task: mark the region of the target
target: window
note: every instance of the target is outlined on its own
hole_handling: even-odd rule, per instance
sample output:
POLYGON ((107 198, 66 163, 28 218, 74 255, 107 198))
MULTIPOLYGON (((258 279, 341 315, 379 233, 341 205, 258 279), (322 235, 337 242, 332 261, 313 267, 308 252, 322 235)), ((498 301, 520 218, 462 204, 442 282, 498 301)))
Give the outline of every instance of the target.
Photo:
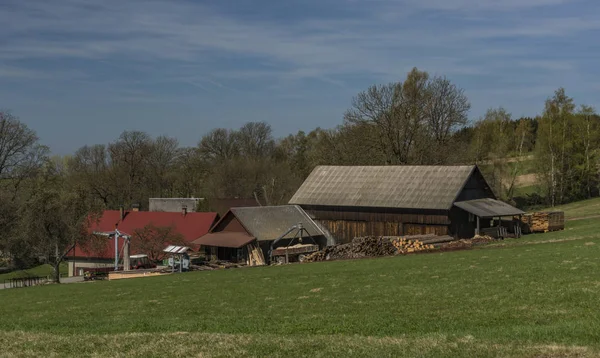
POLYGON ((469 222, 473 222, 474 220, 474 215, 471 213, 469 213, 469 222))

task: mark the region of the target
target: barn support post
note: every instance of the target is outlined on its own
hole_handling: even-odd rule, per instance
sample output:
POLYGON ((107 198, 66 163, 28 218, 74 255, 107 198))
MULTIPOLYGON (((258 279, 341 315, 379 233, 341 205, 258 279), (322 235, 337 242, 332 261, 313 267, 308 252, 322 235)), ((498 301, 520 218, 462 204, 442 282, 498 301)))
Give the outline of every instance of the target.
POLYGON ((476 236, 480 235, 480 218, 478 215, 476 218, 476 227, 475 234, 476 236))

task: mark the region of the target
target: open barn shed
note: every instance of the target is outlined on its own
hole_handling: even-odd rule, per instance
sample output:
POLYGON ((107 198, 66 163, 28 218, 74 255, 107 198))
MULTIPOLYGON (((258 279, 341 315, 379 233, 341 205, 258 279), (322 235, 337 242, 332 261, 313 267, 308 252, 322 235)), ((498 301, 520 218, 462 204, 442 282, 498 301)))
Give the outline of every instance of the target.
POLYGON ((498 200, 477 166, 317 166, 288 203, 299 205, 309 214, 311 218, 325 227, 340 242, 350 242, 354 237, 367 236, 394 236, 427 234, 450 235, 460 238, 473 237, 479 231, 487 230, 491 234, 502 231, 491 226, 504 222, 498 218, 524 214, 520 210, 498 200), (477 211, 478 207, 483 207, 486 211, 477 211))
POLYGON ((284 205, 280 206, 270 206, 231 208, 207 234, 192 242, 203 247, 208 258, 215 260, 222 260, 234 262, 245 262, 251 265, 257 264, 253 258, 262 255, 264 262, 268 260, 271 244, 278 239, 277 245, 282 246, 300 243, 316 243, 320 248, 333 243, 331 235, 325 232, 305 213, 301 207, 293 205, 284 205))

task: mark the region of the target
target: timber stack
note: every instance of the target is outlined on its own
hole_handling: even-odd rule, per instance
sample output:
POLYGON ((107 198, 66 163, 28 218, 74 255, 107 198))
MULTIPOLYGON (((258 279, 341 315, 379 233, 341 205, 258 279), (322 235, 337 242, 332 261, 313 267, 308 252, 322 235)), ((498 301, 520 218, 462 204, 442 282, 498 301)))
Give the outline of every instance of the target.
POLYGON ((345 259, 353 259, 369 257, 388 256, 394 255, 396 253, 396 249, 389 239, 381 237, 361 237, 353 239, 351 243, 329 246, 322 250, 309 255, 302 260, 304 262, 310 262, 345 259))
POLYGON ((418 240, 412 240, 404 238, 400 238, 392 241, 393 246, 396 248, 398 254, 404 254, 434 249, 434 244, 424 244, 418 240))
POLYGON ((522 222, 526 224, 526 228, 530 232, 534 233, 541 232, 546 232, 553 231, 564 230, 565 225, 564 220, 564 211, 553 211, 551 212, 536 212, 529 214, 524 215, 522 218, 522 222))
POLYGON ((427 237, 428 242, 425 243, 410 236, 402 237, 358 237, 353 239, 351 243, 329 246, 322 250, 309 255, 302 260, 302 262, 311 262, 333 260, 388 256, 426 251, 435 249, 433 242, 446 242, 452 239, 446 236, 440 237, 429 235, 419 235, 427 237))

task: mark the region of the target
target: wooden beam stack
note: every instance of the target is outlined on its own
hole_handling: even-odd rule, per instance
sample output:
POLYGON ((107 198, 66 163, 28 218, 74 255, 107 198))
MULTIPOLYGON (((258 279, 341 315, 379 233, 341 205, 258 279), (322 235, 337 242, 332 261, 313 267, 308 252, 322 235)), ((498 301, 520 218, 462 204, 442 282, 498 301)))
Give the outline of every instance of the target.
POLYGON ((525 214, 522 218, 522 222, 527 225, 527 226, 532 233, 553 231, 564 230, 565 227, 564 212, 560 211, 554 211, 550 212, 536 212, 529 214, 525 214))

